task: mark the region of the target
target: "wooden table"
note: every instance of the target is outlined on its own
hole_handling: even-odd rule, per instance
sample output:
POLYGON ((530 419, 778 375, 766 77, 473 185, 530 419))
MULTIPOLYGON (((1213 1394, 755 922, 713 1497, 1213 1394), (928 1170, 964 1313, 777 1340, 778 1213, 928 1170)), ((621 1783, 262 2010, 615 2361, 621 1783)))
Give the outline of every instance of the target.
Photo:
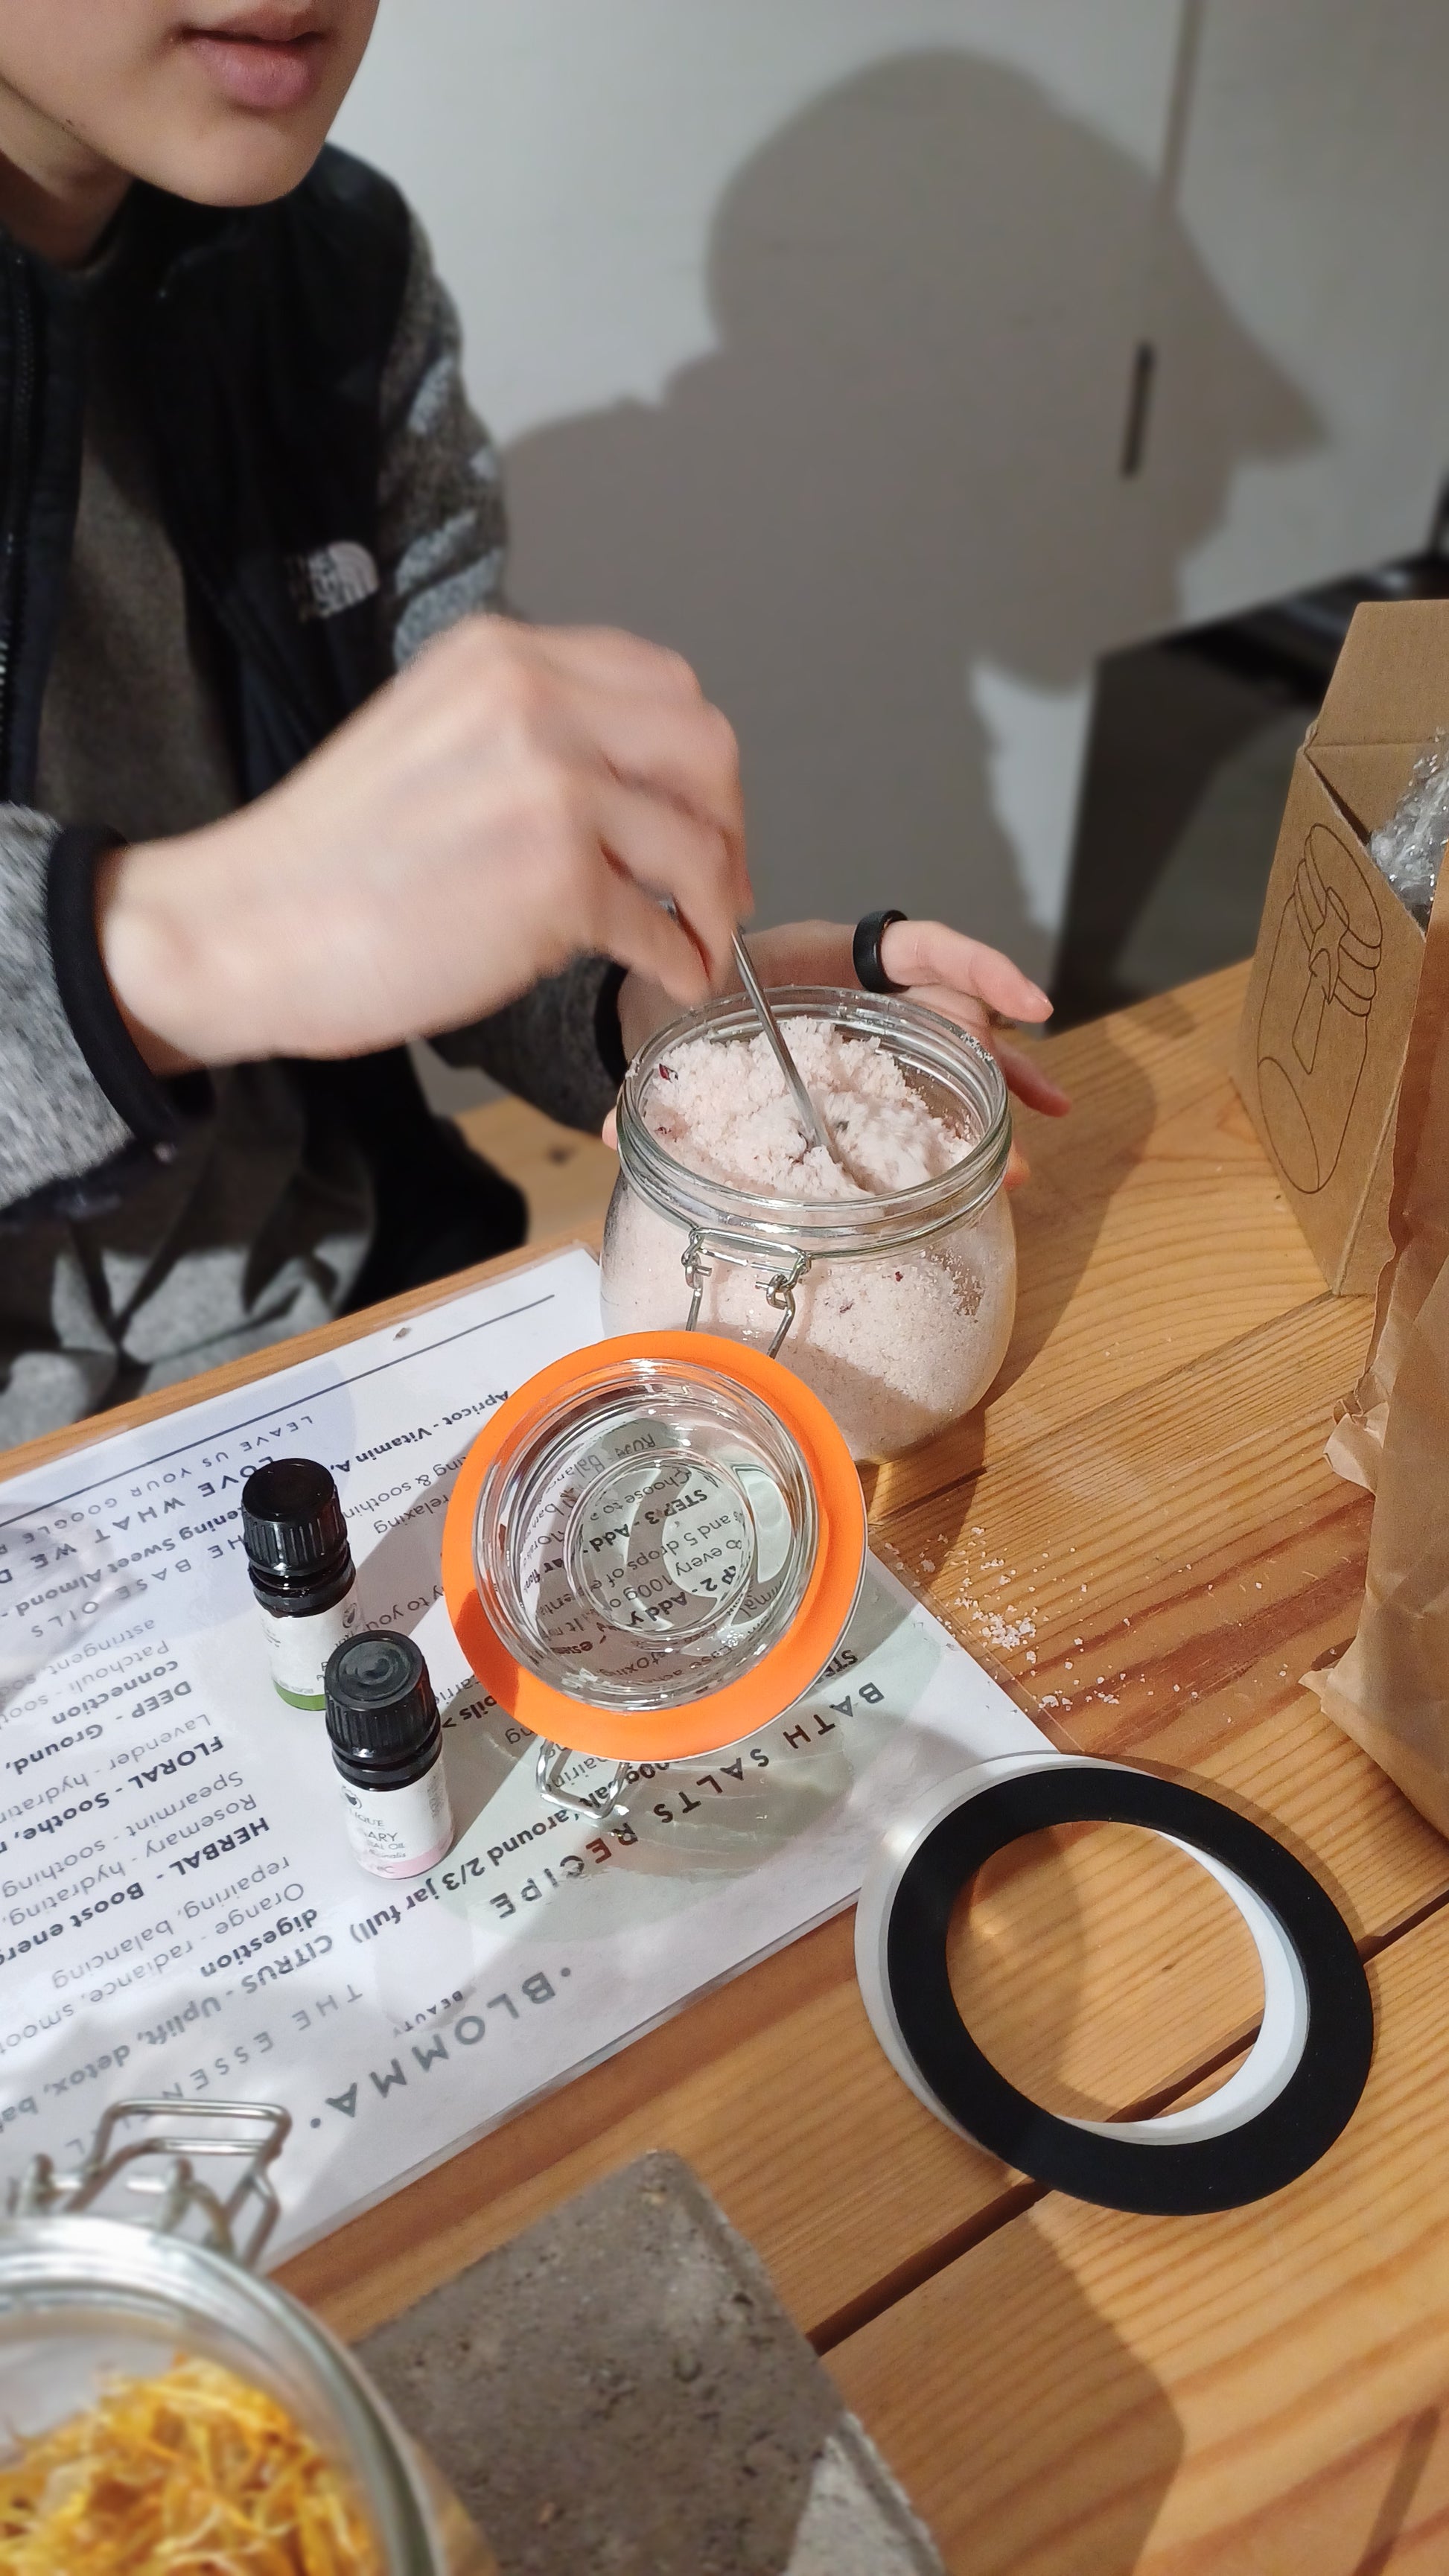
MULTIPOLYGON (((960 2571, 1240 2571, 1355 2576, 1449 2561, 1449 2442, 1438 2437, 1449 2374, 1449 2181, 1439 2127, 1449 2105, 1449 1849, 1321 1713, 1299 1676, 1343 1648, 1356 1622, 1369 1506, 1322 1463, 1334 1399, 1357 1375, 1369 1308, 1326 1295, 1225 1073, 1245 974, 1235 969, 1049 1044, 1078 1108, 1064 1126, 1021 1120, 1036 1176, 1018 1203, 1023 1295, 1010 1357, 988 1408, 873 1484, 874 1541, 1043 1722, 1077 1744, 1201 1778, 1296 1849, 1336 1897, 1369 1960, 1380 2034, 1366 2099, 1337 2148, 1303 2181, 1254 2209, 1185 2221, 1120 2216, 1040 2191, 938 2126, 895 2078, 872 2038, 855 1987, 848 1919, 818 1930, 294 2261, 281 2277, 354 2336, 591 2179, 653 2145, 677 2148, 763 2253, 784 2296, 960 2571)), ((1006 1856, 958 1929, 956 1984, 990 2053, 1047 2104, 1100 2116, 1207 2087, 1247 2044, 1259 2002, 1256 1965, 1236 1916, 1186 1859, 1115 1826, 1038 1840, 1006 1856)), ((276 1364, 276 1354, 131 1410, 151 1412, 276 1364)))

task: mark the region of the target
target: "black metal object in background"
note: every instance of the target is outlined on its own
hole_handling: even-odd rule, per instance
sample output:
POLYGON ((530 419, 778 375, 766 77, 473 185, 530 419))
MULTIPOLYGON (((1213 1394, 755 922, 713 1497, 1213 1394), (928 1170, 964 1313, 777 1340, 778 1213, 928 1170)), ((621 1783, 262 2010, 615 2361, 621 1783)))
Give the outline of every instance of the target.
POLYGON ((1252 953, 1296 744, 1323 697, 1354 610, 1361 601, 1449 596, 1449 491, 1448 485, 1423 554, 1104 658, 1099 665, 1065 922, 1053 985, 1057 1029, 1086 1020, 1252 953))

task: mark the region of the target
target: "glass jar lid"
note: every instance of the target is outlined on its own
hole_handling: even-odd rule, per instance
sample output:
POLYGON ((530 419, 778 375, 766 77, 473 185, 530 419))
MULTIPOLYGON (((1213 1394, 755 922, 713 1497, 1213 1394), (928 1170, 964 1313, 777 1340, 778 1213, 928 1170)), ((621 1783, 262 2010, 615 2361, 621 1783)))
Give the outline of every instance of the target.
POLYGON ((443 1546, 444 1588, 454 1629, 476 1676, 521 1723, 554 1743, 623 1760, 680 1757, 716 1749, 787 1706, 818 1677, 838 1642, 857 1596, 866 1547, 863 1497, 847 1447, 824 1406, 791 1372, 745 1346, 704 1334, 654 1333, 598 1343, 543 1370, 499 1408, 464 1460, 447 1513, 443 1546))

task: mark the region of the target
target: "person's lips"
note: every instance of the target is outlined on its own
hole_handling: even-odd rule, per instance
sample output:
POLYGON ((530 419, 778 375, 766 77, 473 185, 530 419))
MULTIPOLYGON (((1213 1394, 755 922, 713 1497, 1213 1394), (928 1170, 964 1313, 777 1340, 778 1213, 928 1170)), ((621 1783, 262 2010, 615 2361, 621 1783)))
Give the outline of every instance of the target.
POLYGON ((326 46, 323 32, 291 12, 261 10, 239 15, 220 27, 190 27, 183 32, 188 50, 232 104, 258 111, 284 111, 305 105, 315 93, 322 75, 326 46))

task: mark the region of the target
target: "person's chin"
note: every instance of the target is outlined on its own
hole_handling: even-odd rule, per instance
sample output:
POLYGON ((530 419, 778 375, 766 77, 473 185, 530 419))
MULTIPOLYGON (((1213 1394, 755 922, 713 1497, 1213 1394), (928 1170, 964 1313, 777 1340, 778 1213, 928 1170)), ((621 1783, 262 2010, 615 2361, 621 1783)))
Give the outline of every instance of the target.
MULTIPOLYGON (((167 111, 151 118, 153 145, 139 173, 167 191, 200 204, 237 207, 270 202, 301 182, 317 157, 347 85, 347 70, 330 44, 301 49, 235 44, 220 40, 188 42, 166 66, 167 111)), ((138 169, 127 150, 116 157, 138 169)))
POLYGON ((288 193, 308 174, 325 140, 329 119, 319 116, 277 118, 226 115, 210 120, 189 145, 167 151, 160 166, 153 163, 142 174, 168 193, 201 205, 238 208, 268 203, 288 193))

